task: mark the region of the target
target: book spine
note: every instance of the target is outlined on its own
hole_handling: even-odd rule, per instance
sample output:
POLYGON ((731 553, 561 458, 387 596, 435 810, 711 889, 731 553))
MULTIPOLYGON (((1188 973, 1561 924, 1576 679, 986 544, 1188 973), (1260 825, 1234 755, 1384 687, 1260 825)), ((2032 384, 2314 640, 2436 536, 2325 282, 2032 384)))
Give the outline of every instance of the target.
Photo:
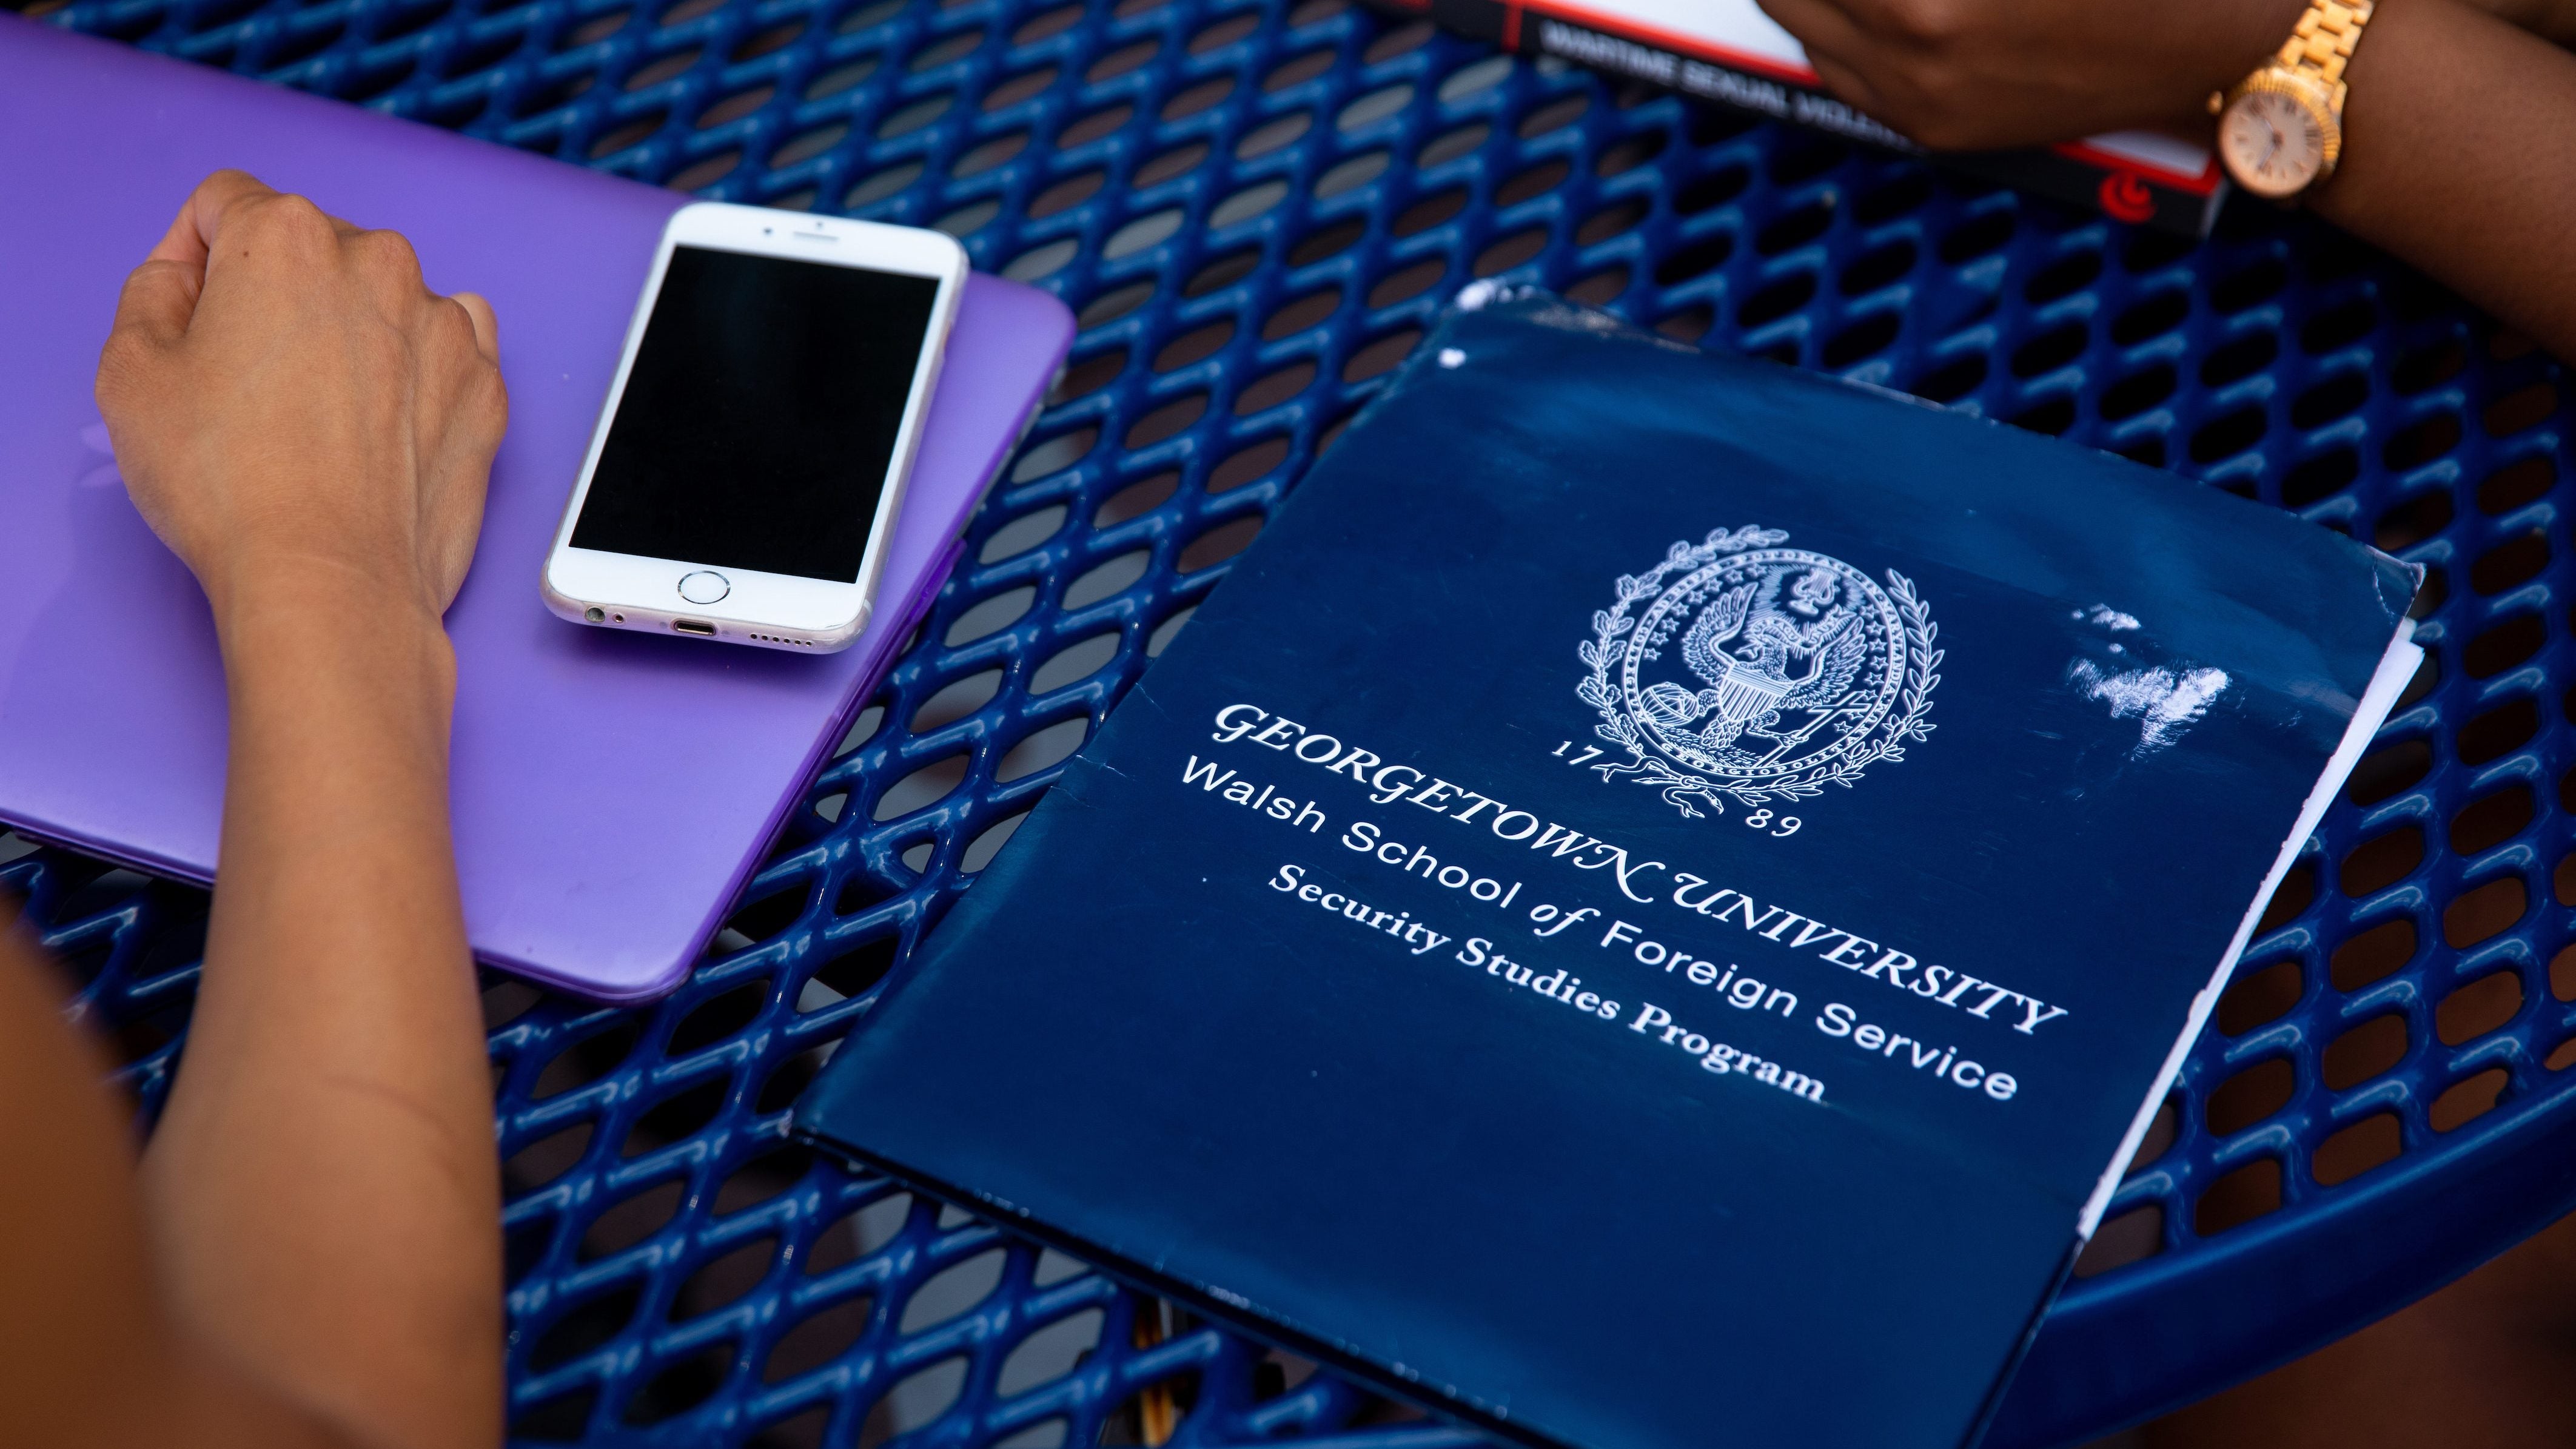
MULTIPOLYGON (((1925 156, 1924 148, 1810 84, 1786 75, 1769 75, 1716 57, 1688 54, 1646 38, 1608 32, 1509 0, 1370 0, 1382 10, 1428 18, 1445 29, 1522 54, 1554 57, 1757 117, 1784 120, 1897 154, 1925 156)), ((2147 171, 2079 154, 2088 148, 2068 148, 1944 154, 1930 158, 1946 168, 2071 204, 2098 209, 2115 220, 2193 238, 2204 237, 2213 224, 2222 192, 2210 184, 2177 186, 2147 171)))

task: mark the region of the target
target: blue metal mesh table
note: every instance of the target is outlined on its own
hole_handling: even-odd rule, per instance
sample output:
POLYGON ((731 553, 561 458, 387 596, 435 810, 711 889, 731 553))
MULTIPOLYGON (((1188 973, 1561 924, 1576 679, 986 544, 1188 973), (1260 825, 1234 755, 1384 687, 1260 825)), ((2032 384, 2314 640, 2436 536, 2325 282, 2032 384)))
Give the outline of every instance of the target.
MULTIPOLYGON (((967 560, 686 987, 648 1010, 602 1010, 495 979, 487 993, 507 1200, 514 1435, 604 1445, 1003 1445, 1292 1439, 1424 1449, 1468 1437, 1116 1287, 1090 1271, 787 1145, 787 1104, 1038 794, 1458 285, 1478 275, 1537 281, 1685 338, 1863 378, 2185 473, 2337 527, 2431 568, 2419 618, 2433 659, 2304 854, 2015 1390, 1993 1443, 2066 1444, 2216 1387, 2386 1312, 2576 1205, 2576 953, 2570 953, 2575 570, 2561 516, 2570 422, 2557 366, 2406 271, 2312 222, 2240 204, 2205 245, 2138 232, 1901 161, 1485 50, 1331 0, 525 0, 72 0, 52 21, 712 197, 936 225, 962 237, 980 265, 1055 290, 1081 312, 1076 352, 1035 433, 974 524, 967 560)), ((112 1035, 146 1109, 158 1103, 181 1045, 202 937, 202 895, 0 838, 0 879, 82 977, 78 1009, 112 1035)))

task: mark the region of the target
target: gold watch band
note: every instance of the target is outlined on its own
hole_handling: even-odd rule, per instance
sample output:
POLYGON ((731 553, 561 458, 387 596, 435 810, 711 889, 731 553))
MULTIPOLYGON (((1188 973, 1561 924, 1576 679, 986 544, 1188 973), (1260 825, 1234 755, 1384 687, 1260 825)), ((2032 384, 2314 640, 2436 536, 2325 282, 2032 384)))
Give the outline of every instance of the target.
POLYGON ((2278 63, 2285 68, 2309 73, 2330 86, 2335 107, 2340 112, 2347 90, 2342 77, 2361 33, 2374 11, 2374 0, 2312 0, 2278 53, 2278 63))

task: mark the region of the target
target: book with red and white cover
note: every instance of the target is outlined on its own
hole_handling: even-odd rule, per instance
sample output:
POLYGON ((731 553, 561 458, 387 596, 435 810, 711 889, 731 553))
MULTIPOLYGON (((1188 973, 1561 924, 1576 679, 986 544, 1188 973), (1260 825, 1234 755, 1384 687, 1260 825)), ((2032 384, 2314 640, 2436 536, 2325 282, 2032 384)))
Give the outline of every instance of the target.
MULTIPOLYGON (((1795 122, 1890 150, 1917 154, 1923 148, 1826 93, 1799 43, 1750 0, 1377 0, 1390 8, 1426 15, 1448 28, 1527 54, 1552 56, 1757 115, 1795 122)), ((2039 149, 1944 155, 1942 163, 2059 200, 2096 208, 2115 219, 2193 236, 2206 235, 2224 191, 2223 173, 2207 147, 2151 132, 2129 130, 2039 149)))

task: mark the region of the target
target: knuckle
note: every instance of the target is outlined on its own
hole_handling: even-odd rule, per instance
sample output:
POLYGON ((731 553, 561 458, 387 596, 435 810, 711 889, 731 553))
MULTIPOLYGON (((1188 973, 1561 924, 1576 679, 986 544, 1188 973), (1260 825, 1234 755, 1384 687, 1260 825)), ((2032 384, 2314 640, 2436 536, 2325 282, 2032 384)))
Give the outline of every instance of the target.
POLYGON ((129 372, 143 365, 147 360, 149 344, 131 327, 119 327, 110 333, 101 351, 102 374, 112 370, 120 373, 129 372))
POLYGON ((137 373, 141 370, 141 364, 134 354, 131 344, 112 338, 102 352, 99 370, 94 380, 93 391, 103 410, 112 412, 135 389, 137 373))
POLYGON ((463 306, 448 298, 432 296, 427 298, 421 321, 424 340, 442 366, 461 370, 461 376, 470 377, 484 365, 472 318, 463 306))
POLYGON ((272 193, 251 174, 239 168, 225 167, 210 172, 196 185, 191 200, 198 202, 219 203, 227 201, 247 201, 272 193))
POLYGON ((99 377, 102 390, 112 383, 120 389, 138 384, 157 370, 162 360, 161 348, 147 332, 135 325, 119 325, 112 329, 101 350, 99 377))
POLYGON ((472 415, 489 431, 497 433, 505 423, 509 410, 507 388, 498 369, 478 355, 466 380, 467 405, 472 415))
POLYGON ((319 238, 331 235, 332 229, 327 215, 311 200, 299 194, 277 194, 251 202, 253 216, 262 224, 283 233, 319 238))
POLYGON ((280 249, 295 257, 310 259, 322 255, 332 242, 333 232, 327 217, 308 199, 294 195, 273 195, 245 201, 237 206, 238 224, 255 244, 265 249, 280 249))
POLYGON ((159 289, 176 287, 193 297, 197 291, 198 272, 174 260, 154 259, 139 264, 128 274, 120 294, 120 306, 132 304, 159 289))
POLYGON ((1939 47, 1957 41, 1963 33, 1966 18, 1953 0, 1890 0, 1882 12, 1884 23, 1896 37, 1920 47, 1939 47))
POLYGON ((482 350, 472 314, 464 304, 446 296, 428 297, 421 322, 424 353, 441 389, 463 410, 463 415, 479 426, 507 414, 506 392, 498 366, 482 350))
POLYGON ((358 233, 348 244, 357 261, 372 277, 382 282, 416 286, 420 283, 421 273, 417 254, 410 242, 400 233, 388 230, 371 230, 358 233))
POLYGON ((461 346, 471 349, 474 342, 472 319, 463 306, 450 298, 435 295, 425 298, 425 322, 435 340, 446 346, 461 346))

